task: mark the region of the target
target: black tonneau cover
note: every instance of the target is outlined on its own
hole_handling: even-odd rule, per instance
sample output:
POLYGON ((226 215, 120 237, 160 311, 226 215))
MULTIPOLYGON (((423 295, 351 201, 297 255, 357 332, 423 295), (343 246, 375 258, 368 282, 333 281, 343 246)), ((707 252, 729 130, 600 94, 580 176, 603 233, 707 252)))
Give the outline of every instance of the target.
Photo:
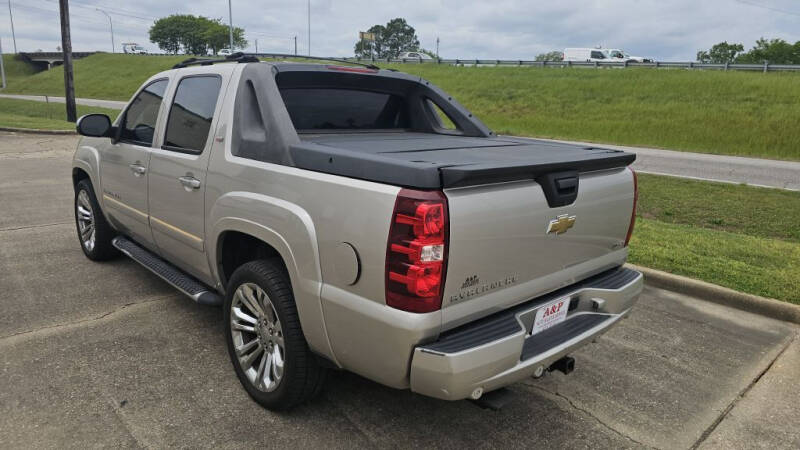
POLYGON ((596 147, 557 143, 533 139, 508 137, 468 137, 426 133, 404 132, 362 132, 338 133, 300 134, 300 143, 292 146, 290 150, 296 166, 304 169, 395 185, 421 189, 439 189, 536 178, 548 173, 572 170, 582 172, 627 166, 635 160, 635 154, 596 147))

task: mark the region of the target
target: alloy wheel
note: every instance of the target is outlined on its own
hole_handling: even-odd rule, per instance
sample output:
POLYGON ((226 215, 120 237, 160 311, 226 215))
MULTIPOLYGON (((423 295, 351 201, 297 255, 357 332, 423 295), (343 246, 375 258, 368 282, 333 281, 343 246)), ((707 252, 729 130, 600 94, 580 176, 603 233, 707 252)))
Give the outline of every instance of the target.
POLYGON ((84 190, 81 190, 78 195, 76 203, 76 214, 79 233, 82 243, 87 251, 91 252, 95 246, 95 239, 96 235, 95 228, 95 223, 91 204, 88 193, 84 190))
POLYGON ((284 374, 285 350, 281 322, 269 297, 263 289, 254 283, 243 283, 235 290, 231 304, 230 321, 232 338, 238 363, 245 375, 254 387, 263 392, 272 392, 278 387, 284 374))

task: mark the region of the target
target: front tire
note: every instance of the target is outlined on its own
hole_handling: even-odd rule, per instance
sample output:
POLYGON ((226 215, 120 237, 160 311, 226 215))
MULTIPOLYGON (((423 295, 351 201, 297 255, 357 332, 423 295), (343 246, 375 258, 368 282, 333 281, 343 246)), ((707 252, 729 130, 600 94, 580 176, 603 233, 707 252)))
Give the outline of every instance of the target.
POLYGON ((112 245, 111 240, 115 237, 116 233, 106 220, 97 201, 92 184, 87 178, 77 183, 75 190, 74 208, 77 233, 82 250, 89 259, 96 261, 108 260, 118 255, 118 250, 112 245))
POLYGON ((224 317, 226 340, 230 357, 239 380, 249 395, 265 408, 273 410, 285 410, 309 400, 320 391, 325 377, 325 369, 320 367, 315 356, 310 350, 304 337, 288 277, 278 261, 272 260, 258 260, 244 264, 235 271, 231 277, 224 307, 224 317))

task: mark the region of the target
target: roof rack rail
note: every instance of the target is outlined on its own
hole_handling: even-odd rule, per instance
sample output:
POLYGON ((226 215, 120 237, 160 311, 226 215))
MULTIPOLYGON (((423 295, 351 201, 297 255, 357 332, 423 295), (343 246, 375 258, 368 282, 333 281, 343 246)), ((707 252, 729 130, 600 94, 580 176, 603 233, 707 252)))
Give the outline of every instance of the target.
POLYGON ((372 64, 367 64, 355 61, 352 61, 345 59, 330 57, 322 57, 307 55, 288 54, 280 53, 265 53, 263 54, 254 54, 254 56, 268 57, 272 57, 293 58, 314 60, 331 61, 337 62, 357 65, 362 66, 369 69, 376 70, 382 69, 376 65, 372 64))
POLYGON ((212 65, 217 63, 232 62, 242 63, 259 62, 258 58, 254 56, 245 54, 241 52, 237 52, 227 56, 223 59, 197 58, 195 57, 189 58, 173 66, 173 69, 177 69, 197 65, 212 65))

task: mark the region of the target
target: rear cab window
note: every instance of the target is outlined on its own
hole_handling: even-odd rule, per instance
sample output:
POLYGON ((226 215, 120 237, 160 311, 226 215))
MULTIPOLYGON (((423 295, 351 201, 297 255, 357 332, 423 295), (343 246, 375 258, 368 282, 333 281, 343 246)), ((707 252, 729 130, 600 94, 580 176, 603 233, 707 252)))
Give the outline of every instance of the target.
POLYGON ((408 113, 406 101, 401 96, 385 93, 350 89, 330 88, 292 88, 281 90, 281 94, 293 124, 297 130, 327 130, 404 129, 408 127, 408 113))
POLYGON ((219 75, 191 75, 181 79, 176 90, 169 113, 166 128, 164 143, 162 148, 166 150, 198 154, 202 152, 207 143, 220 91, 222 79, 219 75))
POLYGON ((277 86, 291 121, 298 133, 312 134, 322 132, 326 133, 381 132, 424 132, 438 134, 461 134, 463 129, 452 108, 448 109, 446 102, 423 83, 408 79, 377 75, 370 69, 334 67, 324 71, 317 70, 280 72, 276 77, 277 86), (361 75, 359 70, 369 74, 361 75))

